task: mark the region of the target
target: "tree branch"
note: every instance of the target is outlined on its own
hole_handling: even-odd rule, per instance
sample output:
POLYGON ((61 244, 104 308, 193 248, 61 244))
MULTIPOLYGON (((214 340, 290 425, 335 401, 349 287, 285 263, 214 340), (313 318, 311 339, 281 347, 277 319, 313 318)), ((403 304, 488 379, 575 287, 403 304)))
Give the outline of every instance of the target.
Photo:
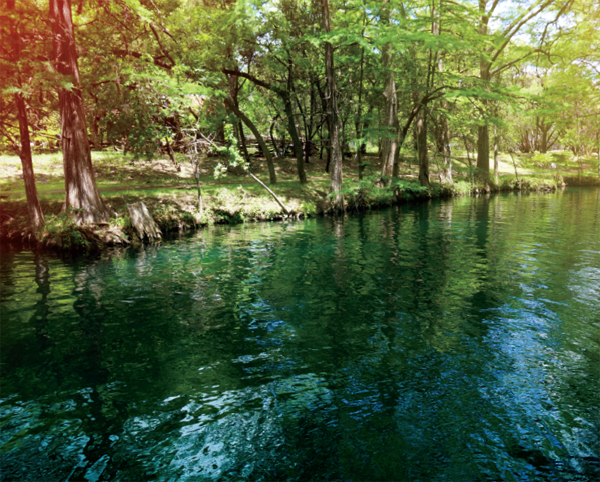
POLYGON ((533 49, 521 57, 518 58, 497 67, 490 72, 490 75, 493 76, 500 72, 501 71, 521 61, 537 52, 547 53, 542 49, 533 49))
POLYGON ((525 11, 505 29, 501 36, 505 37, 505 41, 501 45, 491 59, 490 64, 493 64, 506 47, 512 38, 527 21, 539 14, 556 0, 538 0, 538 2, 525 11), (533 11, 538 7, 540 8, 537 11, 533 11))
POLYGON ((21 149, 16 141, 8 132, 3 129, 0 129, 0 132, 3 136, 7 138, 12 149, 16 152, 19 157, 21 156, 21 149))
POLYGON ((268 191, 268 192, 275 200, 278 203, 285 213, 289 215, 290 212, 270 188, 264 184, 261 180, 256 177, 251 171, 247 170, 248 174, 265 189, 268 191))
POLYGON ((163 53, 166 58, 171 62, 172 66, 173 66, 177 65, 168 52, 163 46, 160 40, 157 32, 152 23, 149 24, 149 25, 156 39, 160 49, 163 53))
POLYGON ((238 70, 222 69, 222 72, 227 75, 231 75, 244 78, 249 80, 255 84, 265 89, 270 90, 280 95, 284 95, 284 91, 281 89, 273 85, 259 79, 247 73, 242 72, 238 70))
MULTIPOLYGON (((123 49, 116 49, 111 52, 118 56, 131 56, 139 59, 143 57, 141 53, 123 49)), ((153 56, 152 59, 154 64, 160 67, 170 70, 172 69, 173 65, 163 62, 157 57, 153 56)))
POLYGON ((499 0, 494 0, 494 2, 492 6, 488 12, 485 14, 489 17, 491 17, 493 14, 499 2, 499 0))

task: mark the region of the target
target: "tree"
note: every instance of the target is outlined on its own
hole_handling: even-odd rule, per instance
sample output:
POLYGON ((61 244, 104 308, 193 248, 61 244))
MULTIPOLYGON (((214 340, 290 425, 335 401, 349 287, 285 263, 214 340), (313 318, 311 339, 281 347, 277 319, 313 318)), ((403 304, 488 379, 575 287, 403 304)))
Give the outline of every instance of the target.
POLYGON ((238 81, 238 76, 229 76, 228 82, 230 87, 225 102, 226 106, 232 111, 235 116, 248 126, 255 137, 266 160, 269 172, 269 181, 272 185, 276 183, 276 175, 271 153, 270 152, 262 136, 253 122, 240 110, 237 96, 239 89, 237 85, 238 81))
MULTIPOLYGON (((384 70, 383 113, 383 126, 384 128, 380 158, 382 166, 382 176, 397 177, 397 166, 400 147, 398 144, 398 132, 399 128, 398 115, 398 102, 396 88, 394 66, 394 57, 391 43, 387 42, 384 46, 381 58, 382 66, 384 70)), ((388 30, 392 25, 392 20, 390 12, 390 0, 384 0, 384 5, 381 11, 381 20, 383 29, 388 30)))
POLYGON ((297 129, 293 104, 294 100, 295 65, 290 51, 287 47, 290 39, 289 33, 286 29, 288 22, 282 21, 289 5, 285 4, 283 9, 272 12, 259 12, 248 4, 242 2, 233 9, 230 1, 217 6, 209 3, 192 6, 190 10, 192 22, 189 14, 185 16, 185 22, 179 22, 176 26, 181 36, 186 35, 190 38, 180 39, 188 44, 187 50, 195 55, 186 54, 188 61, 199 71, 219 72, 229 76, 248 79, 257 86, 273 93, 282 102, 289 133, 293 143, 299 179, 304 184, 307 180, 304 165, 303 146, 297 129), (257 70, 261 73, 255 75, 250 72, 257 70))
POLYGON ((100 196, 96 183, 91 158, 79 73, 70 0, 50 0, 49 8, 53 45, 53 58, 56 70, 62 77, 58 88, 60 112, 61 136, 66 196, 64 209, 73 211, 75 222, 79 224, 107 223, 111 213, 100 196))
MULTIPOLYGON (((332 153, 332 165, 331 184, 330 191, 333 196, 333 209, 336 211, 344 211, 344 200, 342 192, 343 183, 342 176, 342 151, 340 139, 340 123, 337 102, 337 96, 334 67, 333 48, 331 43, 328 39, 325 43, 325 60, 327 84, 327 102, 328 114, 330 121, 330 142, 332 153)), ((328 0, 321 0, 321 5, 325 33, 331 33, 331 24, 328 0)))
MULTIPOLYGON (((20 68, 22 63, 21 55, 22 51, 21 47, 22 37, 17 25, 17 14, 14 0, 6 0, 7 15, 9 16, 9 32, 5 32, 11 40, 10 62, 5 66, 8 77, 6 85, 10 85, 10 78, 14 84, 13 88, 17 91, 13 95, 16 108, 19 127, 20 146, 13 138, 11 144, 17 152, 21 161, 30 223, 34 237, 44 227, 44 218, 38 197, 33 166, 26 102, 20 68)), ((2 129, 5 136, 10 136, 6 129, 2 129)))
MULTIPOLYGON (((485 47, 479 62, 479 76, 483 89, 488 89, 492 79, 505 70, 529 57, 543 49, 551 30, 551 26, 557 22, 560 16, 566 13, 574 0, 537 0, 530 4, 520 8, 506 18, 495 18, 501 22, 502 28, 499 32, 491 32, 490 23, 499 4, 499 0, 479 0, 478 8, 479 22, 478 30, 485 47), (515 58, 506 58, 502 55, 512 40, 528 22, 552 7, 557 7, 556 15, 545 22, 538 46, 528 47, 515 58)), ((477 161, 478 176, 485 181, 489 181, 489 130, 487 122, 483 122, 478 126, 477 161)), ((488 106, 488 98, 483 96, 482 101, 484 108, 488 106)))

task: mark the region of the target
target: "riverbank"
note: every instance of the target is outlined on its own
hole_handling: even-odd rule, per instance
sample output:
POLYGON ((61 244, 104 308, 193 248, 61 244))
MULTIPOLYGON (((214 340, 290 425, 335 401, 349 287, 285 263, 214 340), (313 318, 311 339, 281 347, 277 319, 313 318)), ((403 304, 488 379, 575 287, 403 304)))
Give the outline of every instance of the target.
MULTIPOLYGON (((107 226, 75 226, 67 214, 60 214, 62 202, 42 200, 42 208, 47 220, 46 228, 38 240, 33 237, 28 227, 27 203, 23 200, 12 201, 4 200, 0 203, 0 241, 4 243, 16 243, 32 249, 37 245, 62 250, 98 250, 105 246, 124 245, 141 241, 132 225, 127 208, 130 203, 143 202, 163 233, 188 231, 216 224, 231 224, 303 218, 327 214, 327 181, 316 180, 303 185, 279 186, 278 194, 288 211, 287 215, 278 204, 259 185, 235 184, 215 188, 203 196, 203 213, 198 210, 196 193, 190 188, 162 189, 103 196, 115 215, 107 226)), ((395 188, 391 186, 381 187, 369 181, 347 183, 345 191, 347 213, 386 208, 396 204, 463 195, 478 195, 500 191, 554 191, 557 187, 546 180, 524 178, 520 184, 507 182, 497 188, 485 189, 481 184, 472 186, 464 181, 458 181, 452 187, 433 183, 429 189, 424 189, 414 180, 400 180, 395 188)))
MULTIPOLYGON (((95 153, 96 173, 102 196, 114 215, 109 224, 101 226, 76 226, 69 215, 61 212, 63 197, 61 188, 62 177, 49 175, 57 156, 48 158, 38 177, 40 200, 46 220, 46 227, 37 240, 30 231, 25 196, 18 191, 19 179, 5 179, 0 207, 0 241, 28 248, 42 247, 70 251, 94 251, 107 246, 135 244, 140 242, 128 213, 128 205, 143 202, 163 233, 189 231, 216 224, 230 224, 304 218, 328 213, 329 176, 324 172, 323 161, 316 159, 306 165, 310 182, 302 184, 295 180, 295 160, 283 159, 278 162, 278 182, 270 187, 284 206, 285 211, 264 188, 247 176, 230 175, 219 182, 213 180, 211 161, 206 162, 201 173, 201 209, 199 205, 197 186, 191 177, 190 167, 181 162, 178 167, 162 160, 135 162, 106 153, 95 153)), ((565 185, 597 184, 597 179, 577 176, 565 177, 544 173, 515 176, 502 171, 498 186, 475 183, 464 166, 456 164, 455 183, 451 186, 433 182, 429 188, 419 186, 415 165, 403 164, 400 179, 383 185, 379 182, 376 156, 366 156, 369 163, 365 178, 359 181, 356 167, 349 159, 345 168, 344 191, 347 213, 390 207, 396 204, 465 195, 482 195, 494 192, 521 191, 552 191, 565 185)), ((265 180, 264 164, 257 159, 251 169, 265 180)))

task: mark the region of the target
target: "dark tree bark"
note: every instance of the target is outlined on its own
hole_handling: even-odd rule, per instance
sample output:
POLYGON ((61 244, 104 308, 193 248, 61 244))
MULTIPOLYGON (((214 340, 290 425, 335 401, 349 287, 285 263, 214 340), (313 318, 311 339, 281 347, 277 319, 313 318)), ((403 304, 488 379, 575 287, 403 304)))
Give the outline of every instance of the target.
POLYGON ((306 183, 307 181, 306 175, 304 167, 302 143, 298 134, 295 122, 291 99, 290 95, 286 95, 284 99, 284 110, 286 114, 288 122, 288 129, 294 148, 294 152, 297 162, 298 175, 301 183, 306 183))
POLYGON ((463 142, 465 147, 465 151, 466 151, 469 168, 469 175, 471 182, 472 187, 474 187, 474 176, 473 167, 470 155, 469 144, 467 137, 463 135, 463 142))
POLYGON ((546 118, 542 118, 536 117, 536 127, 538 131, 539 135, 539 148, 540 152, 545 154, 551 147, 554 141, 552 138, 552 130, 553 126, 551 122, 548 122, 546 118))
POLYGON ((421 186, 430 186, 429 175, 429 164, 427 146, 427 116, 423 108, 418 113, 416 122, 418 150, 419 166, 419 179, 421 186))
POLYGON ((284 104, 284 110, 286 114, 288 123, 288 128, 294 147, 297 163, 299 179, 302 184, 307 182, 303 159, 303 148, 297 130, 294 119, 294 115, 292 105, 292 101, 290 93, 291 89, 291 64, 288 79, 288 83, 287 90, 282 89, 266 82, 260 80, 250 74, 234 70, 223 69, 222 72, 226 74, 245 78, 257 85, 273 92, 280 97, 284 104))
POLYGON ((77 224, 108 222, 111 213, 101 198, 96 184, 87 132, 76 52, 70 0, 50 0, 49 6, 53 40, 53 55, 57 72, 74 85, 69 89, 62 87, 58 88, 61 124, 61 144, 62 148, 66 195, 64 209, 73 209, 73 216, 77 224))
POLYGON ((293 109, 291 93, 293 89, 292 64, 290 59, 288 66, 288 75, 287 90, 283 92, 284 109, 288 120, 288 128, 294 147, 295 156, 297 161, 297 166, 300 183, 306 183, 307 179, 304 164, 302 143, 298 134, 293 109))
POLYGON ((319 83, 317 80, 316 84, 321 102, 322 106, 322 110, 326 113, 325 117, 325 121, 327 125, 327 129, 328 137, 325 139, 323 135, 323 122, 321 125, 320 138, 321 136, 321 152, 320 157, 322 160, 322 151, 325 146, 327 151, 327 155, 325 168, 325 172, 330 173, 330 168, 332 156, 332 152, 330 139, 331 125, 331 119, 329 115, 327 115, 328 107, 326 95, 321 88, 319 83))
MULTIPOLYGON (((25 102, 23 96, 18 92, 14 97, 17 108, 17 116, 19 125, 20 141, 20 148, 15 144, 15 148, 18 152, 22 164, 23 174, 29 218, 32 231, 35 236, 42 229, 45 223, 36 188, 30 143, 29 126, 25 102)), ((10 21, 10 26, 12 45, 12 58, 15 69, 15 75, 18 83, 20 86, 20 74, 17 66, 20 56, 20 39, 14 21, 10 21)), ((7 0, 6 7, 8 12, 14 11, 15 7, 15 0, 7 0)))
MULTIPOLYGON (((328 101, 328 114, 331 120, 330 140, 332 152, 332 170, 330 191, 334 196, 332 206, 335 211, 344 211, 344 198, 342 192, 343 185, 342 170, 342 163, 343 159, 340 138, 340 123, 339 114, 337 106, 337 96, 334 70, 333 51, 333 45, 329 42, 325 42, 325 55, 328 101)), ((325 31, 329 33, 331 29, 328 0, 321 0, 321 5, 325 31)))
POLYGON ((489 165, 490 161, 489 156, 489 129, 487 124, 482 126, 478 126, 477 156, 477 177, 485 181, 489 180, 489 165))
POLYGON ((272 185, 276 183, 276 175, 271 154, 262 136, 256 127, 252 122, 239 108, 235 103, 233 99, 229 98, 225 101, 227 105, 231 110, 242 122, 246 124, 256 138, 267 162, 269 173, 269 181, 272 185))
MULTIPOLYGON (((310 131, 312 123, 312 111, 308 114, 311 115, 310 121, 308 118, 307 120, 307 115, 302 107, 302 104, 299 97, 296 92, 292 83, 290 87, 294 88, 293 94, 295 98, 298 109, 302 118, 304 130, 303 152, 305 163, 309 163, 310 159, 310 154, 309 143, 311 138, 310 131)), ((311 88, 315 88, 314 87, 311 83, 311 88)))
MULTIPOLYGON (((487 124, 478 126, 477 155, 477 177, 486 182, 489 180, 490 163, 489 154, 489 129, 487 124)), ((481 60, 480 65, 480 79, 486 83, 487 83, 491 80, 490 67, 490 63, 485 60, 481 60)), ((487 34, 487 17, 483 17, 480 32, 483 34, 487 34)), ((484 110, 488 103, 488 102, 485 98, 482 102, 484 110)))
POLYGON ((248 150, 244 131, 242 122, 237 121, 235 127, 235 131, 237 135, 244 158, 246 162, 250 163, 250 158, 248 150))

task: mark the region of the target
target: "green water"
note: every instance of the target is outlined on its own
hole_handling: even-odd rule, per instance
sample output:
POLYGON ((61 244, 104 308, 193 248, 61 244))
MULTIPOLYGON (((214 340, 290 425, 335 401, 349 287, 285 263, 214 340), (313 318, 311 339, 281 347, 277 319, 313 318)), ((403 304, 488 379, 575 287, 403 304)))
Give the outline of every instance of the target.
POLYGON ((410 206, 362 216, 216 228, 154 246, 110 252, 95 259, 62 259, 50 253, 1 251, 1 459, 3 480, 175 480, 372 480, 425 481, 598 480, 600 476, 600 190, 569 189, 562 193, 468 198, 410 206))

